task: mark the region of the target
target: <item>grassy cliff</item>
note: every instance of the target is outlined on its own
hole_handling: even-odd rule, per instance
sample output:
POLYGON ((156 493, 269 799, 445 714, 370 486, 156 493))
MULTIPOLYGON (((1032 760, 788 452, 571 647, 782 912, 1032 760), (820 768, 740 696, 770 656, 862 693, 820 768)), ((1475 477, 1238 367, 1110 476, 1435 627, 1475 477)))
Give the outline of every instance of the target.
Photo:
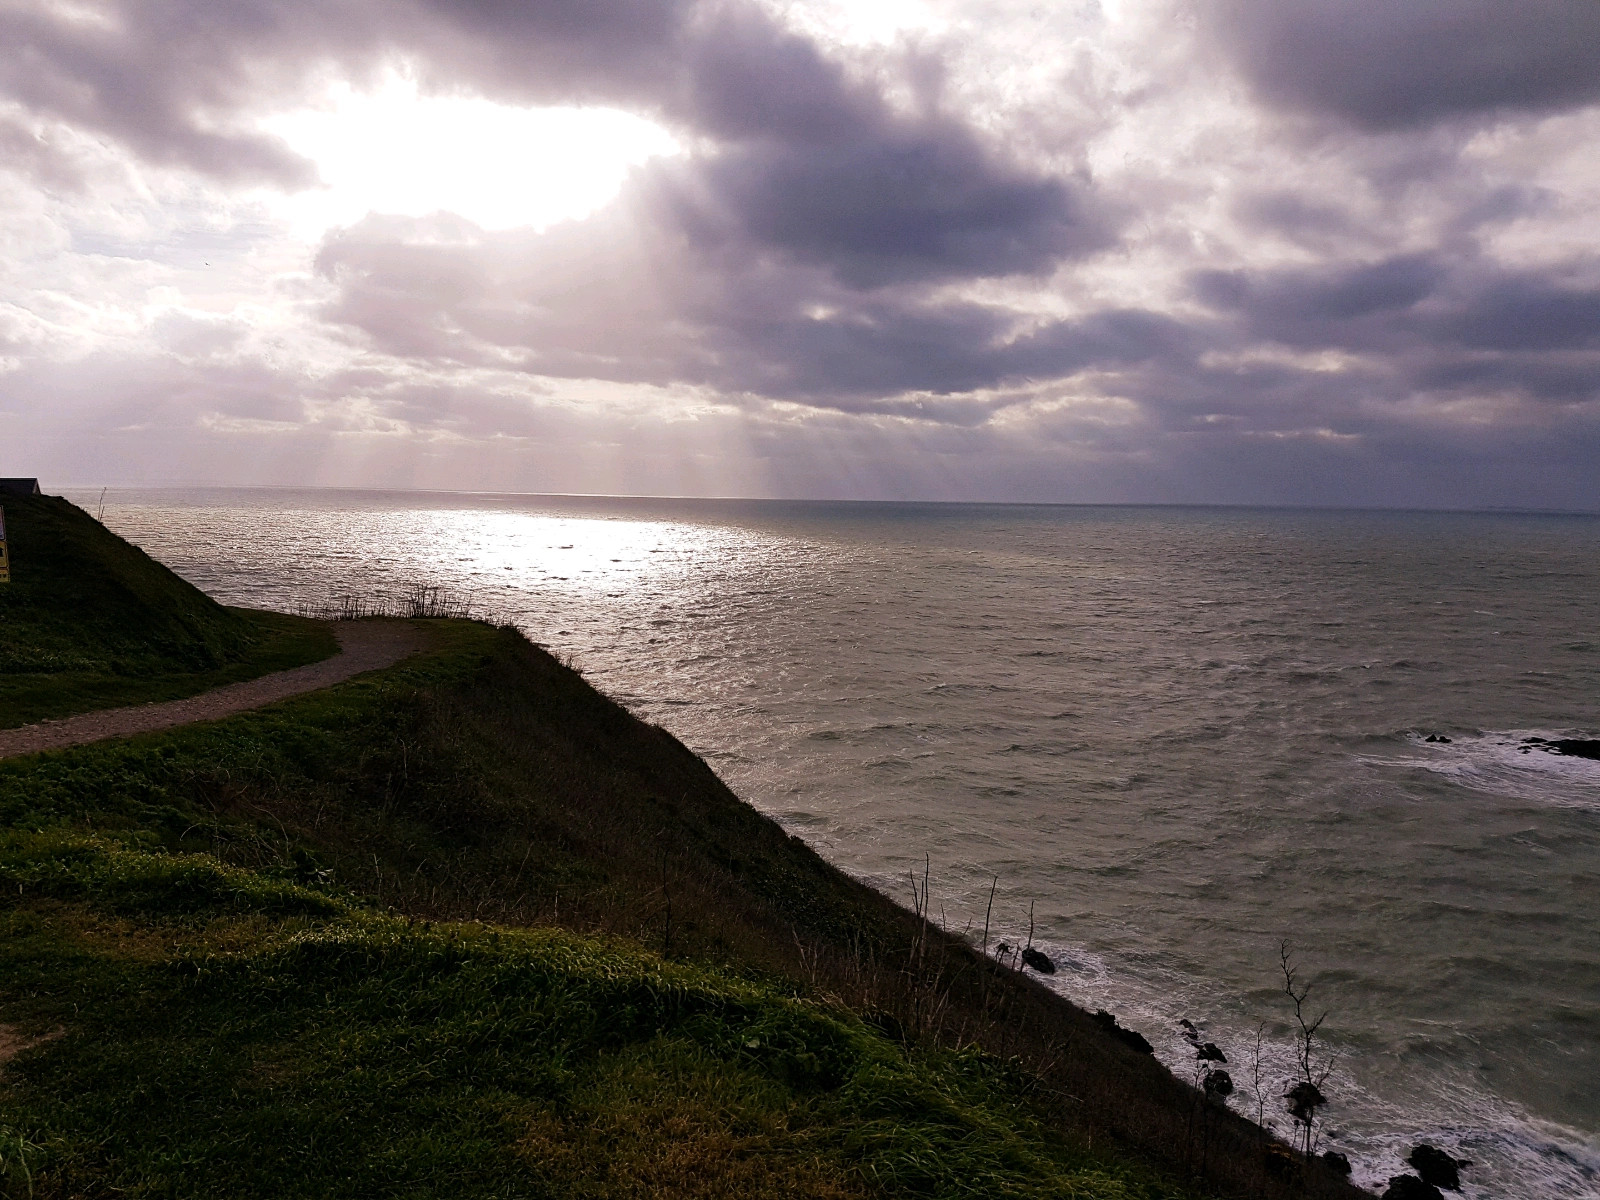
POLYGON ((426 622, 432 649, 394 668, 249 714, 136 739, 0 762, 0 1061, 0 1177, 15 1195, 60 1196, 1003 1197, 1355 1196, 1346 1185, 1268 1144, 1260 1132, 1036 985, 840 873, 741 801, 670 734, 639 721, 516 632, 463 621, 426 622))
POLYGON ((0 585, 0 729, 99 707, 167 699, 325 657, 336 647, 324 624, 278 615, 223 607, 69 502, 52 496, 1 496, 13 566, 11 583, 0 585))

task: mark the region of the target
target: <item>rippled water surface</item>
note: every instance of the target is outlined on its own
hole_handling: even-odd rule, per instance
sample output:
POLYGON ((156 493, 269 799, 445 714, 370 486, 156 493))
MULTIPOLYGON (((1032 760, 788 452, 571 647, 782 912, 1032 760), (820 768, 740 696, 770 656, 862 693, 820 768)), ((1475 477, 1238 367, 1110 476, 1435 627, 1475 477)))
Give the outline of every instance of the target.
POLYGON ((1405 1147, 1424 1139, 1469 1157, 1468 1197, 1600 1197, 1600 762, 1522 750, 1524 736, 1600 735, 1600 518, 1178 509, 676 502, 334 492, 111 492, 104 520, 225 602, 282 607, 441 583, 577 662, 596 683, 705 754, 739 792, 851 871, 897 894, 927 854, 948 924, 979 922, 992 878, 1001 937, 1027 928, 1064 966, 1053 982, 1078 1002, 1111 1008, 1186 1072, 1177 1018, 1193 1019, 1231 1055, 1240 1106, 1253 1109, 1250 1058, 1260 1022, 1269 1114, 1287 1063, 1276 949, 1292 940, 1337 1053, 1327 1128, 1368 1184, 1399 1172, 1405 1147))

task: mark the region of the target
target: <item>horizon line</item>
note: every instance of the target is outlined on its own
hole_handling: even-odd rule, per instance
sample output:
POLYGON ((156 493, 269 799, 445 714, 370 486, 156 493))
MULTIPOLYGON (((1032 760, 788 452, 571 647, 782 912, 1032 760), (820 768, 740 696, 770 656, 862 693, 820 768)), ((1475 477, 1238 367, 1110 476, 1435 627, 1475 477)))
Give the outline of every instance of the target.
POLYGON ((59 484, 63 492, 122 491, 262 491, 341 492, 427 496, 498 497, 530 499, 782 504, 816 504, 947 507, 1216 509, 1324 512, 1419 513, 1469 515, 1600 516, 1600 508, 1580 509, 1514 505, 1472 507, 1439 505, 1329 504, 1294 502, 1171 500, 1145 501, 1114 500, 1086 501, 873 498, 813 496, 809 497, 513 491, 494 489, 453 489, 331 484, 252 484, 172 483, 109 484, 59 484))

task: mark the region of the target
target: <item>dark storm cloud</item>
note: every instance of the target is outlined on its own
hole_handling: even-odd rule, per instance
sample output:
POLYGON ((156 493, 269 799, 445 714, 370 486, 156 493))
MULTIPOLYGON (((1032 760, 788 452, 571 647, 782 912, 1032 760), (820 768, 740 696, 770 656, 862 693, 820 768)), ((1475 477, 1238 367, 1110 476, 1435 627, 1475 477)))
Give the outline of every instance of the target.
POLYGON ((1086 395, 1102 390, 1137 403, 1155 426, 1246 436, 1323 429, 1337 435, 1375 436, 1394 413, 1424 397, 1431 405, 1492 395, 1545 404, 1584 404, 1600 397, 1600 292, 1454 254, 1412 254, 1326 267, 1195 273, 1191 287, 1213 315, 1176 316, 1138 309, 1110 309, 1045 322, 997 305, 929 297, 918 288, 855 289, 825 270, 749 257, 737 266, 693 252, 646 202, 641 210, 534 234, 514 233, 443 245, 435 224, 394 222, 348 231, 325 246, 318 266, 339 292, 326 316, 389 354, 478 366, 509 365, 536 375, 664 385, 683 384, 864 414, 881 413, 963 425, 982 419, 992 406, 970 396, 1080 378, 1086 395), (1355 356, 1334 370, 1272 357, 1271 347, 1355 356))
POLYGON ((1447 396, 1518 393, 1536 397, 1555 405, 1600 404, 1600 365, 1592 361, 1565 361, 1539 356, 1497 356, 1488 357, 1470 356, 1440 356, 1416 366, 1409 377, 1412 384, 1423 392, 1447 396))
POLYGON ((1273 103, 1336 116, 1365 131, 1392 131, 1462 116, 1556 110, 1600 101, 1600 5, 1588 0, 1396 0, 1220 0, 1216 8, 1217 31, 1264 98, 1273 103))
POLYGON ((1562 286, 1538 275, 1516 274, 1497 277, 1485 282, 1468 301, 1434 325, 1438 333, 1468 347, 1501 351, 1600 350, 1600 289, 1562 286))
POLYGON ((1353 222, 1338 206, 1281 188, 1274 188, 1267 191, 1246 193, 1235 206, 1235 215, 1246 227, 1280 234, 1302 243, 1319 244, 1351 230, 1353 222))
POLYGON ((1371 347, 1392 342, 1398 329, 1394 318, 1433 294, 1448 271, 1430 255, 1407 255, 1355 266, 1250 272, 1242 270, 1198 272, 1192 281, 1196 295, 1209 306, 1244 316, 1254 336, 1297 347, 1371 347))
POLYGON ((1063 257, 1103 246, 1105 233, 1064 181, 1036 178, 987 160, 971 135, 947 121, 904 130, 867 126, 827 144, 749 144, 706 163, 700 181, 750 244, 780 249, 800 261, 828 265, 846 282, 863 288, 886 282, 947 277, 1043 273, 1063 257))
POLYGON ((1439 348, 1522 352, 1600 349, 1600 289, 1563 284, 1542 274, 1511 271, 1462 256, 1415 254, 1356 265, 1267 271, 1197 272, 1192 281, 1196 296, 1213 308, 1241 316, 1254 337, 1296 347, 1360 350, 1423 343, 1439 348))
POLYGON ((1097 209, 1084 182, 1027 171, 986 147, 969 127, 930 106, 917 113, 896 112, 872 83, 851 80, 841 65, 824 57, 812 42, 779 28, 750 9, 707 24, 691 49, 686 93, 675 101, 692 125, 723 140, 720 152, 692 163, 674 191, 684 232, 713 248, 741 238, 745 249, 771 247, 806 263, 824 264, 853 286, 942 277, 1042 273, 1064 257, 1102 248, 1108 241, 1108 214, 1097 209))
MULTIPOLYGON (((1367 264, 1329 268, 1198 274, 1193 281, 1197 296, 1232 319, 1235 346, 1271 344, 1303 351, 1333 351, 1359 355, 1359 364, 1332 374, 1278 365, 1221 373, 1222 387, 1205 402, 1236 411, 1243 398, 1260 394, 1304 423, 1325 418, 1348 430, 1373 431, 1372 408, 1429 397, 1437 404, 1494 400, 1513 415, 1495 425, 1506 429, 1527 420, 1546 421, 1554 409, 1588 405, 1600 411, 1600 289, 1569 284, 1530 272, 1510 271, 1485 261, 1447 256, 1407 255, 1367 264)), ((1191 386, 1216 380, 1216 373, 1202 370, 1189 376, 1191 386)))
POLYGON ((783 28, 753 6, 703 6, 672 40, 677 72, 657 79, 651 101, 657 115, 716 145, 656 172, 650 198, 661 237, 689 239, 709 261, 779 255, 800 265, 823 267, 851 288, 869 288, 886 283, 1047 273, 1060 260, 1107 246, 1113 218, 1084 179, 1042 174, 1011 161, 925 94, 917 111, 900 111, 888 102, 875 78, 854 78, 843 64, 826 57, 813 41, 783 28))
POLYGON ((538 234, 515 232, 442 245, 438 222, 374 221, 341 233, 324 245, 317 267, 339 292, 325 315, 389 353, 480 365, 512 359, 531 374, 654 384, 687 384, 859 411, 878 411, 883 398, 909 393, 953 394, 1155 359, 1182 360, 1199 345, 1181 323, 1157 314, 1118 309, 1043 323, 1001 306, 927 297, 919 288, 858 289, 821 266, 774 260, 765 244, 744 237, 735 256, 708 255, 671 224, 676 210, 652 206, 653 187, 644 186, 633 197, 639 206, 538 234))
POLYGON ((714 382, 779 398, 802 399, 859 412, 875 396, 921 391, 941 395, 990 389, 1067 376, 1089 369, 1116 369, 1160 359, 1185 358, 1190 339, 1179 324, 1158 315, 1134 311, 1101 312, 1078 320, 1051 322, 1019 336, 1010 336, 1004 310, 957 304, 928 308, 883 304, 824 319, 810 319, 798 314, 772 327, 749 331, 744 345, 732 345, 733 360, 766 369, 761 376, 751 369, 741 377, 714 382))

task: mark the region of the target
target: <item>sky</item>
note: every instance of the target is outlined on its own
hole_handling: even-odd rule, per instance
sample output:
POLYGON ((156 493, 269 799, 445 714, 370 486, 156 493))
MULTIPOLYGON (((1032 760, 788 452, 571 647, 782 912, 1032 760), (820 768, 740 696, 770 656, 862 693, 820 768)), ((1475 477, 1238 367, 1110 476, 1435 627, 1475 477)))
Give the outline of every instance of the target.
POLYGON ((649 0, 0 0, 0 475, 40 475, 48 486, 171 484, 309 485, 569 493, 1075 502, 1224 503, 1600 510, 1600 0, 649 0))

